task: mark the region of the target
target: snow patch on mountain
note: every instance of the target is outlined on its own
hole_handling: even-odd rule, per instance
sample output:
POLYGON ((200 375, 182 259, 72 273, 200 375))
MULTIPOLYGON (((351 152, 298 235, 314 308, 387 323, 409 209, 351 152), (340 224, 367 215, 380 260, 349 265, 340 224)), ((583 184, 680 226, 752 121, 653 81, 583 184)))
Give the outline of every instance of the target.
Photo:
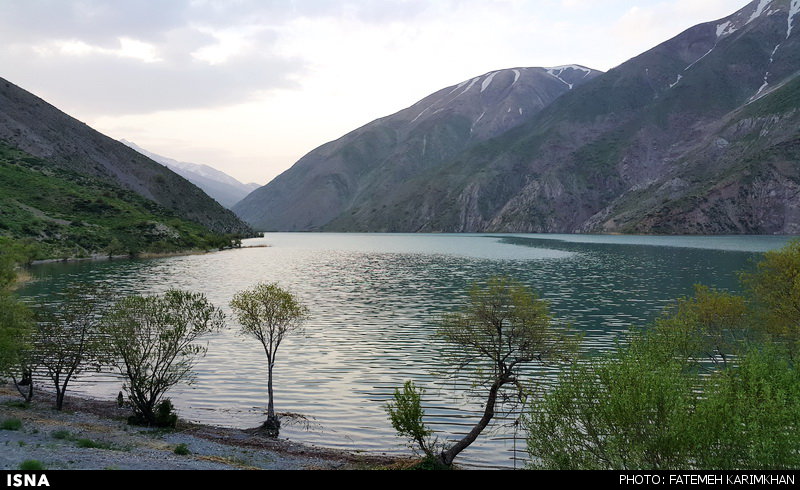
POLYGON ((460 96, 469 91, 472 87, 480 78, 481 77, 477 77, 472 79, 466 89, 463 90, 456 98, 460 96))
POLYGON ((545 71, 550 75, 555 78, 559 80, 568 86, 571 91, 574 85, 569 83, 560 77, 563 72, 565 68, 563 67, 557 67, 555 68, 546 68, 545 71))
POLYGON ((681 74, 678 74, 675 82, 669 85, 669 88, 673 88, 675 86, 680 82, 683 77, 681 74))
POLYGON ((415 117, 410 123, 410 124, 415 122, 426 112, 431 108, 429 107, 427 108, 426 108, 415 117))
POLYGON ((707 52, 699 58, 685 68, 684 71, 688 71, 688 70, 706 57, 716 48, 717 44, 715 43, 709 51, 707 52))
POLYGON ((790 6, 790 10, 788 15, 788 19, 787 40, 789 37, 793 29, 793 24, 794 18, 800 11, 800 0, 791 0, 790 6))
POLYGON ((721 37, 734 33, 737 29, 731 21, 727 21, 718 25, 716 29, 716 34, 718 39, 721 37))
POLYGON ((450 95, 455 92, 461 88, 466 84, 470 81, 469 80, 465 80, 457 85, 454 89, 449 92, 448 95, 450 95))
POLYGON ((754 12, 748 20, 747 23, 748 24, 754 20, 761 16, 765 9, 771 4, 772 0, 760 0, 759 4, 754 12))
POLYGON ((493 79, 497 73, 498 72, 491 72, 482 83, 480 92, 483 93, 491 84, 493 79))

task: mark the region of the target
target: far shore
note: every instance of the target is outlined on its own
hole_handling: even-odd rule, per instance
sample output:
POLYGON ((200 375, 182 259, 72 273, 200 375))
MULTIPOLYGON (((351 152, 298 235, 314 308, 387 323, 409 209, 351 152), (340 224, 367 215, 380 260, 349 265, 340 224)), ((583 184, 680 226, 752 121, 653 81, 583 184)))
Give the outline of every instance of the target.
POLYGON ((200 250, 196 249, 172 252, 144 252, 133 255, 129 254, 110 255, 104 254, 96 254, 86 257, 53 258, 36 260, 32 261, 30 265, 37 265, 53 263, 65 263, 76 262, 99 261, 121 260, 132 259, 147 259, 210 254, 215 253, 232 250, 255 248, 266 248, 271 245, 261 244, 259 245, 244 245, 240 247, 231 247, 220 250, 200 250))
POLYGON ((234 429, 180 421, 175 431, 126 425, 126 419, 133 412, 127 407, 119 408, 115 402, 72 396, 66 398, 63 412, 53 409, 54 395, 45 391, 37 391, 31 404, 25 406, 13 386, 0 384, 0 470, 16 470, 25 461, 38 461, 47 469, 80 470, 84 469, 175 470, 263 469, 304 470, 404 469, 417 462, 412 458, 377 453, 361 453, 321 447, 260 435, 256 429, 234 429), (180 454, 179 446, 187 450, 189 454, 180 454))

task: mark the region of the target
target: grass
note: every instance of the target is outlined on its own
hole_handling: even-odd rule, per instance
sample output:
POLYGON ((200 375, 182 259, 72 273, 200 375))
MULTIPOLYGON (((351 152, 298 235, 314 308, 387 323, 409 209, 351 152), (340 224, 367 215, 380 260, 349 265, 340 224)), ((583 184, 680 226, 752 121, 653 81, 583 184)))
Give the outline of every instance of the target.
POLYGON ((30 404, 26 402, 18 400, 10 400, 3 403, 4 406, 11 408, 24 409, 28 409, 30 406, 30 404))
POLYGON ((35 460, 26 460, 18 465, 18 470, 29 471, 41 471, 46 469, 45 465, 41 461, 35 460))
POLYGON ((103 441, 95 441, 91 439, 85 438, 80 438, 75 440, 77 447, 82 448, 102 449, 107 450, 115 450, 116 448, 111 444, 107 442, 103 441))
POLYGON ((52 432, 51 435, 54 439, 63 440, 71 440, 73 437, 71 433, 69 431, 65 430, 59 430, 52 432))
POLYGON ((188 447, 185 443, 181 443, 176 446, 174 450, 174 453, 178 455, 187 455, 191 454, 191 452, 188 448, 188 447))
POLYGON ((22 426, 22 420, 15 418, 10 418, 4 420, 0 425, 0 430, 8 430, 13 431, 20 430, 22 426))
POLYGON ((112 450, 126 450, 125 448, 121 448, 111 443, 104 441, 97 441, 87 438, 79 438, 67 430, 57 430, 51 433, 51 435, 54 439, 61 440, 71 441, 75 442, 76 446, 80 448, 112 450))

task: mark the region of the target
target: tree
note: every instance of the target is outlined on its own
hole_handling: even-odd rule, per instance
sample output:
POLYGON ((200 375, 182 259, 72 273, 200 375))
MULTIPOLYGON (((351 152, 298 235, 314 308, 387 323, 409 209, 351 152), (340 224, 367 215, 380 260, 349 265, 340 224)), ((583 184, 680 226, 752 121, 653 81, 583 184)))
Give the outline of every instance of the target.
POLYGON ((656 322, 655 328, 659 330, 665 341, 669 336, 669 342, 681 355, 699 361, 708 359, 716 366, 728 367, 730 357, 741 350, 751 333, 747 320, 749 316, 745 298, 701 285, 695 285, 695 297, 678 299, 674 306, 666 309, 656 322))
POLYGON ((689 416, 696 400, 694 371, 686 369, 695 364, 675 355, 671 345, 662 337, 638 333, 616 352, 575 361, 571 367, 560 374, 558 382, 551 391, 534 400, 522 424, 527 430, 528 451, 531 457, 531 466, 537 469, 610 469, 619 470, 642 469, 683 469, 688 463, 687 452, 692 446, 689 416))
POLYGON ((796 240, 779 250, 765 252, 763 259, 757 263, 755 272, 741 274, 741 279, 751 297, 759 328, 777 340, 787 343, 795 354, 800 345, 800 240, 796 240))
POLYGON ((417 447, 422 451, 428 460, 435 460, 437 443, 432 431, 424 423, 424 411, 421 405, 421 400, 424 390, 417 388, 412 381, 406 381, 402 391, 398 388, 395 389, 393 400, 386 404, 385 409, 390 418, 392 426, 400 436, 406 437, 413 442, 412 448, 417 447))
POLYGON ((139 421, 151 425, 160 425, 157 407, 168 390, 180 382, 190 383, 193 379, 192 368, 196 357, 205 355, 208 346, 196 343, 203 335, 220 330, 225 323, 222 311, 210 304, 203 294, 176 290, 170 290, 160 296, 131 296, 123 299, 114 305, 103 320, 102 329, 115 364, 127 382, 124 388, 133 404, 139 421))
POLYGON ((275 283, 260 283, 252 289, 236 293, 230 304, 241 326, 241 333, 256 339, 262 344, 267 358, 268 366, 267 372, 268 398, 267 419, 262 426, 264 432, 275 438, 279 433, 280 421, 275 412, 274 406, 273 373, 278 348, 287 336, 301 332, 308 313, 307 308, 291 293, 281 288, 275 283))
POLYGON ((33 398, 33 368, 34 360, 31 356, 32 349, 33 317, 30 309, 10 292, 17 276, 15 268, 24 258, 18 251, 18 243, 0 236, 0 295, 0 375, 9 376, 17 389, 27 402, 33 398))
POLYGON ((104 343, 100 331, 101 317, 107 295, 96 287, 76 286, 67 289, 63 294, 63 299, 54 307, 43 306, 38 312, 34 344, 35 354, 39 360, 39 365, 45 369, 56 390, 56 410, 62 409, 66 391, 70 381, 90 368, 99 369, 105 357, 104 343))
POLYGON ((538 298, 532 291, 517 281, 503 277, 491 279, 485 287, 473 286, 465 311, 444 316, 437 331, 437 336, 453 346, 454 356, 451 360, 459 368, 472 368, 472 372, 483 386, 488 386, 484 411, 481 418, 468 434, 438 455, 440 463, 449 466, 457 455, 475 441, 495 415, 495 406, 501 390, 507 385, 513 385, 521 390, 521 367, 532 364, 566 361, 576 345, 576 338, 565 329, 552 325, 547 302, 538 298))
POLYGON ((6 291, 0 291, 0 375, 9 376, 27 403, 33 398, 33 382, 34 360, 32 356, 33 316, 29 308, 23 303, 6 291))

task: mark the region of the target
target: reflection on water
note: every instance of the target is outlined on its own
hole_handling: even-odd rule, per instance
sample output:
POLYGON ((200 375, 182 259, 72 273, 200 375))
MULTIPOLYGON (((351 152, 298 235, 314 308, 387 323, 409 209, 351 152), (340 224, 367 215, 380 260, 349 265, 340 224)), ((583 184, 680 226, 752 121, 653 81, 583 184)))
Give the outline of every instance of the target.
MULTIPOLYGON (((177 288, 202 292, 228 313, 230 329, 210 337, 208 355, 196 364, 197 380, 193 385, 179 387, 169 393, 184 418, 226 426, 247 427, 261 423, 266 402, 266 361, 259 343, 238 335, 227 305, 234 293, 262 281, 277 281, 300 296, 311 312, 304 337, 289 338, 280 349, 275 370, 277 411, 299 413, 314 419, 309 427, 286 426, 281 436, 326 446, 387 452, 407 452, 390 425, 383 408, 395 388, 410 378, 427 390, 424 401, 431 426, 443 435, 465 433, 480 415, 481 401, 467 396, 471 383, 462 377, 447 379, 435 374, 445 347, 431 338, 438 317, 463 305, 469 284, 497 275, 508 275, 526 283, 550 301, 556 318, 584 332, 586 348, 607 350, 630 327, 647 325, 671 299, 691 293, 695 282, 737 291, 736 271, 749 268, 758 251, 779 247, 788 239, 771 237, 726 237, 724 241, 709 237, 561 237, 536 235, 268 234, 265 238, 246 241, 246 245, 269 244, 267 248, 250 248, 210 254, 147 260, 42 265, 33 269, 36 280, 20 292, 27 297, 45 296, 75 282, 107 283, 123 293, 151 293, 177 288)), ((524 440, 514 440, 513 415, 498 421, 489 437, 483 436, 458 458, 461 463, 479 466, 513 466, 515 454, 524 459, 524 440)), ((122 382, 110 375, 77 384, 75 389, 101 397, 115 398, 122 382)), ((538 379, 551 379, 555 368, 542 368, 530 372, 538 379)))

